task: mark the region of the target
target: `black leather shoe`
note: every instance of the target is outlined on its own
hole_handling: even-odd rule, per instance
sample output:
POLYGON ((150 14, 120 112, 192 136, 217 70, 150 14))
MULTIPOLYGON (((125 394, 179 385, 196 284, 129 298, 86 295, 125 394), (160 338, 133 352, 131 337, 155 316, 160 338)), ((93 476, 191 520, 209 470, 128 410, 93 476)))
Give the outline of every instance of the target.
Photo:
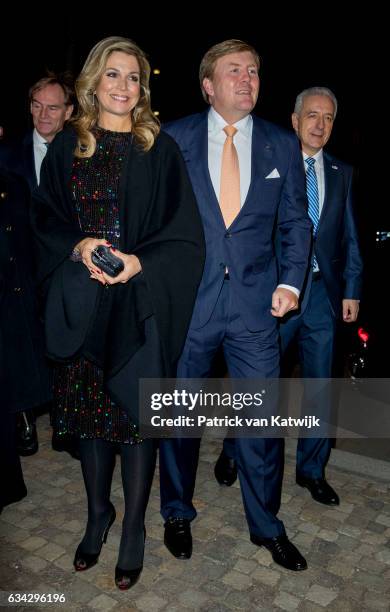
POLYGON ((117 566, 115 568, 115 583, 119 590, 127 590, 134 586, 138 580, 142 571, 143 567, 142 565, 140 568, 129 570, 125 570, 121 568, 117 566))
POLYGON ((35 454, 38 450, 38 441, 34 414, 32 410, 22 412, 17 415, 16 432, 16 446, 18 454, 22 456, 29 456, 35 454))
POLYGON ((188 519, 173 517, 169 517, 165 524, 164 543, 173 556, 180 559, 189 559, 192 554, 192 538, 190 524, 188 519))
POLYGON ((95 565, 98 561, 101 551, 103 543, 106 543, 109 530, 116 518, 116 514, 114 506, 111 504, 110 518, 104 530, 101 541, 99 547, 99 551, 96 553, 88 553, 82 550, 82 544, 79 545, 76 551, 73 563, 74 567, 76 571, 84 571, 89 569, 95 565))
POLYGON ((301 571, 307 569, 307 563, 304 557, 300 553, 296 547, 291 543, 286 535, 280 536, 273 538, 262 538, 251 534, 250 537, 251 542, 259 546, 263 546, 271 552, 274 562, 289 570, 296 571, 301 571))
POLYGON ((214 471, 215 477, 219 484, 223 485, 230 486, 236 481, 237 477, 237 470, 236 463, 234 459, 228 457, 222 449, 222 451, 215 465, 214 471))
POLYGON ((313 499, 318 502, 326 505, 333 506, 337 506, 341 503, 337 494, 334 490, 327 482, 324 478, 318 479, 312 479, 296 474, 296 482, 299 486, 307 488, 310 492, 313 499))

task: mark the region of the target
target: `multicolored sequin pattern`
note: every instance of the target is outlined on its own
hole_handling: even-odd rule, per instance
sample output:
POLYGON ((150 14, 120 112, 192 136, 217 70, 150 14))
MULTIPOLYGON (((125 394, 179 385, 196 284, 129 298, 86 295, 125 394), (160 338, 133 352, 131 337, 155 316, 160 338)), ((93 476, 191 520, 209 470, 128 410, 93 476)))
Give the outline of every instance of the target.
POLYGON ((119 182, 124 159, 131 142, 131 133, 110 132, 96 127, 94 133, 96 140, 96 150, 93 156, 87 159, 74 158, 71 182, 71 191, 78 216, 81 229, 88 235, 98 238, 103 238, 115 246, 119 247, 120 230, 118 200, 119 182))

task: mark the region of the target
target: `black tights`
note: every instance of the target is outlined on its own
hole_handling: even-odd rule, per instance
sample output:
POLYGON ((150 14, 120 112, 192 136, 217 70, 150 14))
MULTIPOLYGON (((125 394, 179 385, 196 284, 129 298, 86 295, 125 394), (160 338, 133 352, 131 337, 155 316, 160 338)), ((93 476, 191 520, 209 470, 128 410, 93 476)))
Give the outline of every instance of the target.
POLYGON ((116 452, 119 446, 121 457, 121 468, 125 505, 125 510, 122 526, 122 534, 118 562, 118 566, 122 569, 134 569, 142 566, 143 562, 144 540, 144 519, 154 473, 156 458, 156 448, 153 440, 147 439, 138 444, 118 444, 99 439, 80 439, 80 452, 82 471, 88 499, 88 521, 86 531, 81 546, 83 552, 95 553, 99 551, 104 531, 110 519, 112 508, 110 501, 110 495, 113 471, 115 466, 116 452))

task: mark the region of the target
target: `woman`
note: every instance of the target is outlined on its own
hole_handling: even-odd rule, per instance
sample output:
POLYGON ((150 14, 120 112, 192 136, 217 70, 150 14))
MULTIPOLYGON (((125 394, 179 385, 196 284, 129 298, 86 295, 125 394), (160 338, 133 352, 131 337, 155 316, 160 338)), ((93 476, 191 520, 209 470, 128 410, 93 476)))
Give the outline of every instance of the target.
POLYGON ((115 581, 120 590, 134 585, 142 569, 145 537, 144 518, 155 466, 155 447, 152 439, 141 440, 137 428, 137 390, 139 377, 174 376, 176 363, 183 344, 203 266, 203 236, 195 199, 179 152, 174 142, 160 130, 150 106, 149 78, 150 68, 143 52, 130 40, 119 37, 109 37, 97 43, 90 53, 76 83, 79 111, 70 128, 58 135, 50 148, 42 169, 40 187, 34 198, 33 217, 38 244, 41 278, 47 285, 46 330, 48 353, 58 361, 72 362, 57 368, 55 384, 55 407, 52 419, 54 429, 60 434, 79 435, 81 463, 88 501, 88 519, 85 534, 76 552, 74 566, 77 571, 86 570, 97 562, 102 545, 115 518, 115 510, 110 501, 110 490, 117 446, 120 450, 125 509, 115 581), (125 269, 113 278, 92 263, 91 253, 99 245, 112 245, 112 250, 123 262, 125 269))

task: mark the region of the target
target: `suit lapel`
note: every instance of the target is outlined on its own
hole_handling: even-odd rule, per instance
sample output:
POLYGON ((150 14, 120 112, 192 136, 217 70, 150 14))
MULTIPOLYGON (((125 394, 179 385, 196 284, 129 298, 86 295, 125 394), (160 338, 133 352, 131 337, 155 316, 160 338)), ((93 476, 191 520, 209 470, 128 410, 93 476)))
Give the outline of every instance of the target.
POLYGON ((247 207, 253 202, 257 202, 259 198, 254 195, 262 192, 261 183, 270 170, 269 169, 272 164, 272 159, 274 155, 274 149, 261 122, 257 117, 253 116, 252 144, 251 157, 251 179, 249 189, 244 203, 239 214, 235 219, 239 219, 242 210, 247 207))
POLYGON ((270 165, 274 154, 274 149, 265 129, 261 122, 257 117, 253 117, 252 148, 251 177, 251 182, 246 201, 250 198, 256 182, 261 181, 269 172, 270 165))
POLYGON ((263 192, 263 187, 262 182, 264 178, 270 171, 274 154, 274 149, 266 131, 260 119, 252 115, 253 119, 251 160, 251 177, 249 189, 244 203, 239 213, 231 225, 233 227, 238 223, 248 207, 253 204, 258 206, 259 197, 255 195, 263 192))
POLYGON ((201 206, 204 201, 209 211, 213 214, 219 223, 224 223, 219 204, 211 179, 208 164, 208 111, 200 115, 199 122, 194 126, 192 140, 189 144, 188 150, 184 151, 183 153, 193 179, 193 184, 197 194, 201 206))
POLYGON ((326 223, 326 219, 329 212, 338 181, 338 177, 339 169, 337 165, 333 161, 331 157, 324 152, 323 156, 324 170, 324 187, 325 189, 323 206, 320 217, 319 221, 319 225, 318 232, 321 228, 326 223))

